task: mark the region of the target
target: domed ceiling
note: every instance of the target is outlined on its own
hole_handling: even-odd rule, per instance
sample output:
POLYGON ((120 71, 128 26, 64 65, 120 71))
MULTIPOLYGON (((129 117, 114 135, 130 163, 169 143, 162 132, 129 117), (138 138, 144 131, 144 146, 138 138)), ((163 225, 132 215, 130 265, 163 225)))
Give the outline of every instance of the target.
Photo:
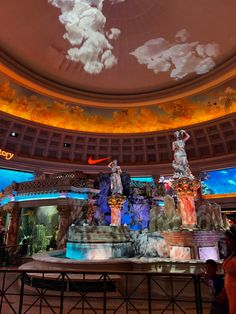
POLYGON ((236 111, 235 90, 235 57, 236 43, 235 39, 236 23, 235 17, 236 7, 236 0, 174 0, 21 0, 12 0, 0 2, 0 26, 2 30, 0 36, 1 110, 14 115, 37 122, 73 130, 112 133, 122 133, 158 131, 209 120, 236 111))
POLYGON ((236 78, 210 90, 206 93, 199 94, 160 104, 140 107, 134 107, 125 109, 99 108, 56 101, 44 96, 37 94, 10 81, 4 76, 0 76, 0 111, 39 123, 61 128, 78 131, 102 133, 141 133, 166 130, 190 125, 207 121, 236 112, 236 78))

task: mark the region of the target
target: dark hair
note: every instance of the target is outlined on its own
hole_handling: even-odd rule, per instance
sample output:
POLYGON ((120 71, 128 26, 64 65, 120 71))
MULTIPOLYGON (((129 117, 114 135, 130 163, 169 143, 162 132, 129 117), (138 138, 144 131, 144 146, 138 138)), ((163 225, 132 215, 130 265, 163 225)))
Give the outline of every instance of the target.
POLYGON ((226 235, 232 239, 235 243, 236 245, 236 225, 232 225, 229 230, 227 230, 225 231, 225 235, 226 235))
POLYGON ((215 260, 211 259, 208 259, 208 261, 207 259, 205 263, 208 265, 209 265, 213 266, 217 268, 217 264, 215 260))

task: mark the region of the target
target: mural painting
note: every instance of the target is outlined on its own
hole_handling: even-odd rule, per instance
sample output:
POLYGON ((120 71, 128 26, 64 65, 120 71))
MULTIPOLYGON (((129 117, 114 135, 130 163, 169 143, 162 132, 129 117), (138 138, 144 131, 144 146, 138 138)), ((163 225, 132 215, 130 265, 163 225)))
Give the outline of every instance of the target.
POLYGON ((111 133, 136 133, 160 131, 181 127, 204 122, 232 113, 236 112, 236 79, 230 81, 218 87, 212 89, 201 94, 161 104, 146 106, 139 106, 132 108, 125 109, 97 108, 62 102, 42 96, 20 86, 10 81, 3 76, 0 76, 0 111, 28 120, 60 128, 77 131, 88 132, 111 133))

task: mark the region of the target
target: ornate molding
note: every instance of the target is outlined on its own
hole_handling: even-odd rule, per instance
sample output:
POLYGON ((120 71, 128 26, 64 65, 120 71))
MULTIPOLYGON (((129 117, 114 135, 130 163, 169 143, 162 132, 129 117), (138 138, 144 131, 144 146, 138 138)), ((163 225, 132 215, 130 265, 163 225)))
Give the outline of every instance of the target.
POLYGON ((209 73, 178 85, 171 88, 167 88, 162 91, 151 91, 135 94, 124 94, 114 95, 81 90, 66 86, 46 78, 16 61, 2 50, 0 53, 0 61, 3 61, 0 65, 0 72, 21 85, 43 95, 55 98, 64 101, 72 103, 81 104, 88 106, 120 108, 135 107, 139 104, 143 106, 161 103, 169 101, 173 101, 183 97, 191 96, 203 91, 211 88, 231 79, 236 76, 235 59, 234 55, 209 73))

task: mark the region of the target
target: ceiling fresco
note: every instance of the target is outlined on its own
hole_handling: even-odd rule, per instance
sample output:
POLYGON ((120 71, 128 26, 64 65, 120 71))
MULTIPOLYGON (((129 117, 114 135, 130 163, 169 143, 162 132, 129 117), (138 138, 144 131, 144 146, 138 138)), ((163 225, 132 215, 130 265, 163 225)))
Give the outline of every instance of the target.
MULTIPOLYGON (((59 16, 59 21, 65 28, 66 32, 62 38, 68 41, 71 45, 66 54, 66 58, 73 62, 82 63, 84 71, 90 74, 98 74, 102 71, 114 67, 119 61, 117 57, 113 54, 114 46, 113 41, 118 39, 119 36, 123 36, 123 30, 115 27, 106 30, 106 24, 109 19, 103 12, 104 0, 89 0, 85 1, 77 0, 69 0, 65 1, 57 0, 47 0, 54 6, 61 9, 61 13, 59 16)), ((158 38, 151 38, 142 45, 127 53, 136 57, 139 64, 147 64, 147 69, 152 70, 155 74, 170 71, 170 77, 176 79, 180 79, 191 73, 202 74, 209 72, 216 64, 214 59, 218 57, 220 48, 218 44, 214 43, 199 43, 199 41, 189 42, 191 35, 186 29, 181 29, 176 33, 174 42, 170 42, 166 39, 162 37, 158 38)), ((111 4, 117 4, 126 0, 110 0, 111 4)))
MULTIPOLYGON (((116 100, 120 105, 124 99, 138 101, 140 95, 147 99, 149 95, 154 100, 153 93, 159 97, 176 94, 176 90, 191 89, 195 84, 199 86, 221 75, 221 70, 232 65, 235 54, 236 0, 230 0, 115 0, 13 0, 9 1, 0 1, 0 29, 5 31, 0 32, 0 61, 25 77, 36 81, 42 85, 65 94, 79 98, 94 101, 96 107, 103 106, 109 100, 109 104, 116 100)), ((127 115, 138 121, 141 113, 136 114, 132 112, 127 115)), ((157 129, 156 125, 163 122, 157 121, 148 129, 157 129)), ((128 107, 128 100, 123 107, 128 107)))
POLYGON ((124 109, 98 108, 94 107, 84 106, 57 101, 35 93, 8 80, 5 76, 0 75, 0 111, 35 122, 56 127, 70 130, 101 133, 140 133, 166 130, 174 128, 178 128, 211 120, 228 114, 236 112, 236 79, 227 82, 222 85, 197 95, 162 104, 124 109))

